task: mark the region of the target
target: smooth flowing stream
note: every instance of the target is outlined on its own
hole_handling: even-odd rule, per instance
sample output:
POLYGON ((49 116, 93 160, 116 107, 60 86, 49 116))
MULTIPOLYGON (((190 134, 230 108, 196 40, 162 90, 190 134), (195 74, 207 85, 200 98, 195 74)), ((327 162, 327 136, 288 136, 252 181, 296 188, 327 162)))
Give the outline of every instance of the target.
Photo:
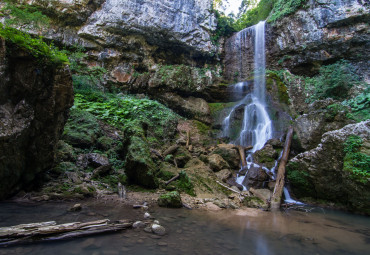
MULTIPOLYGON (((111 234, 100 235, 66 241, 57 241, 4 248, 0 248, 0 255, 24 254, 35 255, 92 255, 131 255, 184 254, 215 255, 219 254, 268 255, 286 255, 295 254, 306 255, 325 254, 346 255, 367 255, 370 243, 370 221, 368 217, 353 215, 342 212, 317 209, 309 213, 296 211, 290 211, 278 213, 265 212, 253 209, 214 212, 180 209, 151 208, 151 214, 167 229, 167 234, 162 237, 147 233, 142 230, 133 229, 111 234)), ((115 203, 105 203, 94 200, 84 202, 82 212, 66 212, 74 204, 63 202, 59 203, 53 202, 42 204, 36 204, 0 203, 0 226, 8 226, 17 224, 55 220, 59 223, 78 221, 84 222, 106 218, 113 220, 118 219, 143 219, 143 212, 115 203)))

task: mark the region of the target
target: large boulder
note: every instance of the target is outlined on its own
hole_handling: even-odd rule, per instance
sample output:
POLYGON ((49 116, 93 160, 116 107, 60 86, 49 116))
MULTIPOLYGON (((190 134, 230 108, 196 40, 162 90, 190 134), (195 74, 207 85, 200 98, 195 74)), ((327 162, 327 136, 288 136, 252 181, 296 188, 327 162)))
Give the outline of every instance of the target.
POLYGON ((272 145, 270 144, 266 144, 263 148, 257 151, 253 154, 253 159, 254 157, 255 162, 268 168, 269 169, 270 169, 275 166, 275 161, 278 159, 279 155, 278 151, 274 149, 272 145))
POLYGON ((258 166, 254 165, 256 166, 251 166, 248 170, 242 184, 245 186, 250 188, 251 187, 258 189, 267 186, 267 181, 269 180, 269 176, 267 174, 262 168, 263 167, 258 166))
POLYGON ((137 184, 144 186, 148 188, 157 188, 158 186, 157 174, 159 169, 150 156, 151 155, 149 146, 143 137, 137 136, 131 136, 126 143, 126 149, 125 147, 126 157, 125 172, 128 178, 129 182, 137 184))
POLYGON ((0 162, 0 199, 8 197, 23 188, 34 180, 37 174, 48 169, 53 165, 57 143, 59 139, 68 116, 69 109, 73 104, 73 93, 71 76, 68 67, 40 64, 39 60, 5 42, 0 38, 0 83, 0 149, 1 153, 0 162))
POLYGON ((232 169, 239 169, 240 167, 240 157, 236 146, 231 144, 218 144, 216 148, 212 151, 212 154, 217 154, 221 156, 229 165, 232 169))
POLYGON ((299 198, 308 197, 334 202, 344 205, 350 210, 359 211, 370 214, 370 183, 368 171, 369 159, 370 154, 369 150, 370 132, 370 120, 359 123, 348 125, 338 130, 328 132, 324 134, 319 145, 315 148, 309 151, 302 153, 291 159, 287 167, 287 177, 295 196, 299 198), (355 136, 362 140, 360 151, 364 162, 361 171, 350 166, 358 163, 359 159, 354 161, 348 154, 348 149, 346 145, 350 136, 355 136))
POLYGON ((161 207, 180 208, 182 207, 182 202, 180 194, 176 191, 174 191, 161 195, 158 199, 158 205, 161 207))
POLYGON ((295 136, 294 138, 293 147, 298 147, 298 149, 309 150, 315 148, 320 142, 321 138, 323 134, 329 131, 340 129, 346 125, 353 123, 354 121, 347 118, 346 115, 349 111, 346 107, 336 103, 334 100, 329 98, 324 100, 319 100, 311 104, 307 108, 307 113, 300 116, 295 120, 294 125, 295 136))

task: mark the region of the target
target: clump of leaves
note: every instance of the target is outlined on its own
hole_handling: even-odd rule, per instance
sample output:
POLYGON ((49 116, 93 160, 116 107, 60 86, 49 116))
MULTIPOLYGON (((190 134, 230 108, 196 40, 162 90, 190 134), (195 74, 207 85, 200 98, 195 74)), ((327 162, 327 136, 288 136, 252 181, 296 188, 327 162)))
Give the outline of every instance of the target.
POLYGON ((346 154, 344 158, 343 170, 350 172, 352 178, 359 181, 363 183, 367 183, 370 176, 370 156, 365 154, 360 151, 361 145, 362 147, 363 142, 361 137, 352 135, 348 137, 344 144, 344 151, 346 154))

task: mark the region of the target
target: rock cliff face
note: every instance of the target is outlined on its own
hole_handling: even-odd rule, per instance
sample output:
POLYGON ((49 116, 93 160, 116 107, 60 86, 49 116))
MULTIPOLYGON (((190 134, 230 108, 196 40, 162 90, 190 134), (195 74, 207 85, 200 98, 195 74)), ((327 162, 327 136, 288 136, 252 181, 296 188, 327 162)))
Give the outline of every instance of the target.
POLYGON ((315 148, 300 154, 291 160, 287 167, 287 174, 294 193, 300 198, 305 197, 311 197, 341 204, 352 210, 359 211, 370 214, 370 181, 366 177, 362 177, 362 181, 354 177, 352 173, 343 169, 344 157, 345 157, 344 144, 350 135, 358 136, 362 138, 362 146, 361 151, 369 157, 370 125, 370 120, 359 123, 348 125, 341 129, 328 132, 324 134, 319 145, 315 148))
POLYGON ((27 184, 34 180, 35 176, 42 171, 46 170, 52 166, 54 158, 54 152, 68 115, 69 108, 73 105, 73 93, 71 76, 68 69, 52 67, 43 65, 23 51, 18 50, 13 46, 0 39, 1 46, 0 51, 0 156, 0 200, 7 197, 22 189, 27 184))
MULTIPOLYGON (((310 75, 314 74, 322 64, 331 63, 342 58, 350 61, 358 67, 359 73, 364 75, 366 79, 369 79, 368 68, 369 44, 369 5, 368 1, 362 0, 338 0, 334 1, 322 0, 308 1, 308 7, 278 21, 274 24, 268 24, 266 30, 266 38, 267 62, 268 68, 274 68, 278 69, 287 68, 294 73, 310 75)), ((234 79, 236 71, 240 74, 240 65, 238 56, 241 54, 248 55, 248 49, 253 50, 253 42, 247 39, 243 39, 245 43, 245 48, 240 52, 236 52, 235 40, 241 39, 235 36, 227 40, 225 46, 225 65, 226 75, 229 80, 234 79)), ((253 70, 253 60, 250 63, 246 62, 243 68, 242 75, 236 78, 241 79, 251 75, 251 70, 253 70)))
MULTIPOLYGON (((43 0, 35 0, 28 3, 40 7, 53 21, 53 28, 46 32, 45 36, 66 45, 80 44, 84 46, 88 53, 87 65, 103 67, 108 71, 105 77, 107 87, 114 86, 125 92, 134 93, 143 93, 166 104, 177 112, 186 116, 200 115, 182 104, 188 105, 192 103, 194 96, 198 101, 210 98, 208 87, 219 79, 219 72, 221 68, 217 67, 216 47, 211 43, 211 34, 216 28, 216 22, 214 14, 211 9, 212 0, 161 0, 157 1, 143 0, 127 0, 123 1, 109 0, 80 1, 60 0, 47 1, 43 0), (173 97, 163 96, 164 93, 172 93, 173 97), (175 81, 177 88, 172 86, 175 81)), ((209 122, 209 110, 200 110, 207 116, 197 118, 209 122)))

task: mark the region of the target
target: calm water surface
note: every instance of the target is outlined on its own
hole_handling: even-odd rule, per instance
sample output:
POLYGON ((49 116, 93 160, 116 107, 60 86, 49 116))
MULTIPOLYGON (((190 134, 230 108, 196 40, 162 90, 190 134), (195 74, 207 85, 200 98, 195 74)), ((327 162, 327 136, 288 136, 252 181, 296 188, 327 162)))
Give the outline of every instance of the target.
MULTIPOLYGON (((195 210, 152 208, 151 213, 166 229, 168 233, 165 237, 159 237, 140 230, 127 230, 122 232, 72 240, 0 248, 0 255, 11 254, 51 254, 55 255, 64 254, 74 254, 78 255, 91 254, 95 255, 142 254, 262 254, 270 255, 281 254, 369 254, 370 246, 370 218, 341 212, 318 209, 309 213, 294 211, 275 213, 263 212, 252 209, 240 211, 203 212, 195 210)), ((68 203, 22 204, 16 203, 0 203, 0 226, 7 226, 26 223, 55 220, 59 223, 78 221, 89 221, 106 218, 113 220, 118 219, 130 219, 135 220, 143 218, 143 212, 130 207, 93 201, 83 202, 83 210, 79 212, 66 212, 74 204, 68 203)))

